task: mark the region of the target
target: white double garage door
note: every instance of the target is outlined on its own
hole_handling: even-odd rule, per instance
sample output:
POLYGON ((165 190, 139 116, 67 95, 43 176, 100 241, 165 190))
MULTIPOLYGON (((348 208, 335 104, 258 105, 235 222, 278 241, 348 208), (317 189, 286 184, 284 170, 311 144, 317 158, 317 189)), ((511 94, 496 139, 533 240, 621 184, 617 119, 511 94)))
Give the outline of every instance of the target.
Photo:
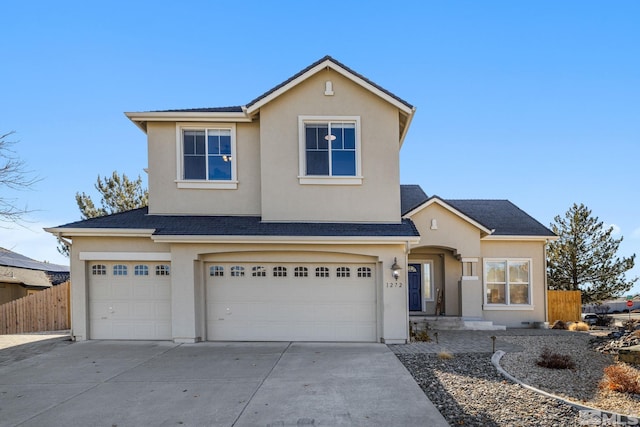
MULTIPOLYGON (((205 264, 205 297, 206 337, 212 341, 350 341, 369 342, 376 341, 377 316, 376 279, 375 264, 245 263, 214 263, 205 264)), ((155 276, 155 263, 148 263, 149 276, 135 275, 135 267, 144 263, 102 262, 106 269, 106 275, 93 275, 90 268, 89 292, 90 334, 91 339, 172 339, 171 324, 171 276, 155 276), (125 265, 130 273, 126 275, 113 275, 115 265, 125 265)))

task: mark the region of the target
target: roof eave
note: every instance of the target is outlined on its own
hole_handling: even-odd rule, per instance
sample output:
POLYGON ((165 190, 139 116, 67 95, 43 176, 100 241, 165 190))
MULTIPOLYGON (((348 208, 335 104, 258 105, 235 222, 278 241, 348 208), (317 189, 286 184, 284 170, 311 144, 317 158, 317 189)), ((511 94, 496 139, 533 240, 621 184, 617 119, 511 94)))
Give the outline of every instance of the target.
POLYGON ((154 242, 159 243, 206 243, 211 244, 237 242, 258 244, 263 243, 294 244, 321 244, 325 245, 354 244, 392 244, 419 243, 419 236, 343 236, 273 236, 237 235, 155 235, 151 237, 154 242))
POLYGON ((44 230, 58 237, 98 237, 102 236, 109 237, 151 237, 155 230, 156 229, 137 229, 115 228, 84 228, 62 227, 57 227, 53 228, 44 228, 44 230))
POLYGON ((553 241, 558 240, 559 236, 553 236, 531 235, 489 235, 482 238, 481 240, 507 241, 553 241))
POLYGON ((124 114, 137 126, 144 132, 147 133, 147 123, 150 122, 251 122, 252 118, 248 116, 246 112, 204 112, 186 111, 184 112, 125 112, 124 114))

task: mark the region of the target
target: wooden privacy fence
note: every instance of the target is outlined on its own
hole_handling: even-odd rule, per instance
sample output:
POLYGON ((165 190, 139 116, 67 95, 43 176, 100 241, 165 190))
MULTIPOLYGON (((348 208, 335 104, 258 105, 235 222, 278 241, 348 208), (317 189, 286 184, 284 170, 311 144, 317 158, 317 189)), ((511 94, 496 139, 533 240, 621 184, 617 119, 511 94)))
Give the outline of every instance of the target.
POLYGON ((7 303, 0 305, 0 334, 14 334, 35 332, 65 330, 70 328, 70 281, 66 282, 7 303))
POLYGON ((548 314, 548 320, 550 324, 558 320, 567 321, 572 321, 576 322, 581 320, 581 291, 552 290, 547 290, 548 314))

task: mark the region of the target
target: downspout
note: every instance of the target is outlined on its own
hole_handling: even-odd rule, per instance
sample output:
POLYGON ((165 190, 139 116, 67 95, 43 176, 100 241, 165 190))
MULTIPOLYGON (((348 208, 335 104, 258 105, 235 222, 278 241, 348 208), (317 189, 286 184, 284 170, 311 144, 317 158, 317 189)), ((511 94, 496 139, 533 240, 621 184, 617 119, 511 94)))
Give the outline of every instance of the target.
POLYGON ((547 266, 547 250, 548 240, 545 240, 543 245, 544 275, 544 316, 543 325, 549 321, 548 316, 548 292, 547 294, 548 289, 547 266))

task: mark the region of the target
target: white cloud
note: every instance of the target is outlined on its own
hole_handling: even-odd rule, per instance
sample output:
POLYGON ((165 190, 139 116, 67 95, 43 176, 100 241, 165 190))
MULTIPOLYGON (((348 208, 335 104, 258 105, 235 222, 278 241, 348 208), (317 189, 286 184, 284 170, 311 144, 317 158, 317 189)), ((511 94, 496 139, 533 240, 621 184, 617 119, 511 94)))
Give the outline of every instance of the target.
POLYGON ((640 239, 640 227, 637 227, 631 234, 631 238, 636 239, 640 239))
POLYGON ((57 252, 57 239, 52 235, 44 231, 42 227, 49 227, 57 222, 52 222, 48 224, 44 224, 36 222, 31 222, 23 226, 15 225, 11 225, 12 228, 0 228, 0 246, 17 253, 39 261, 46 261, 57 264, 68 265, 70 260, 57 252))

